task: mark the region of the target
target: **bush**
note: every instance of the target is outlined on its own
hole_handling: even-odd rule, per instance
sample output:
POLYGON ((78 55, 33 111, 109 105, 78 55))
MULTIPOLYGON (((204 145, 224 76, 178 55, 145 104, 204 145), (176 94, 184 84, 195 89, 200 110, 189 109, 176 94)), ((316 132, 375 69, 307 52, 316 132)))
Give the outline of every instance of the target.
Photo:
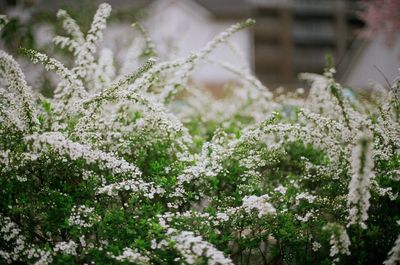
POLYGON ((46 98, 36 93, 28 86, 16 61, 4 51, 0 52, 1 91, 0 96, 0 257, 3 263, 28 264, 234 264, 377 264, 386 260, 385 264, 398 264, 400 252, 399 203, 400 158, 399 149, 400 81, 396 80, 390 90, 378 90, 365 97, 361 94, 350 93, 334 80, 334 68, 328 64, 324 75, 305 74, 301 77, 311 82, 311 89, 306 99, 301 90, 285 94, 271 93, 248 71, 221 63, 222 67, 240 76, 240 83, 227 86, 225 98, 217 100, 188 80, 195 66, 202 60, 209 60, 213 49, 224 42, 237 31, 252 24, 251 19, 235 25, 219 35, 201 50, 185 58, 157 63, 149 57, 156 54, 154 46, 143 30, 144 40, 138 47, 131 47, 129 55, 139 55, 135 60, 144 64, 137 70, 130 69, 131 60, 122 65, 116 64, 110 50, 102 49, 97 56, 96 49, 111 10, 110 5, 102 4, 96 13, 89 32, 84 36, 74 20, 62 9, 58 14, 68 35, 56 37, 55 42, 73 53, 74 66, 69 68, 44 54, 31 50, 21 50, 35 63, 41 62, 47 70, 55 72, 59 79, 53 98, 46 98))

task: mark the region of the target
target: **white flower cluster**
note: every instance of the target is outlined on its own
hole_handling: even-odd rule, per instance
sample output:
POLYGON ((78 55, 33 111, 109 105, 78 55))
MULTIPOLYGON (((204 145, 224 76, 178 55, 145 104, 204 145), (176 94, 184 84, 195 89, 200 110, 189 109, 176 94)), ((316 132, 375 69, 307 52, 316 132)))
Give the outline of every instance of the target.
POLYGON ((392 248, 389 252, 388 255, 388 259, 382 264, 387 265, 394 265, 399 264, 400 260, 400 235, 399 235, 396 240, 393 247, 392 248))
POLYGON ((77 244, 73 241, 71 240, 67 242, 60 242, 56 243, 54 249, 52 249, 56 252, 59 252, 66 255, 73 255, 73 256, 77 255, 77 244))
POLYGON ((56 132, 50 132, 48 133, 36 134, 30 135, 26 137, 27 142, 32 141, 33 143, 32 147, 34 151, 39 153, 47 150, 47 145, 51 146, 51 150, 56 152, 62 156, 67 156, 70 160, 84 159, 89 164, 94 164, 98 166, 103 170, 109 170, 115 174, 126 174, 133 178, 139 177, 141 174, 140 170, 135 166, 125 161, 124 159, 118 158, 111 154, 98 150, 93 150, 89 147, 67 139, 62 133, 56 132))
POLYGON ((141 193, 148 198, 153 199, 156 194, 163 195, 165 191, 162 187, 152 185, 152 183, 147 183, 143 181, 139 180, 127 180, 99 187, 97 190, 97 194, 105 194, 109 196, 113 197, 117 196, 119 192, 141 193))
POLYGON ((268 195, 264 195, 260 196, 250 195, 252 196, 245 196, 243 199, 242 207, 249 215, 255 208, 258 212, 258 217, 260 218, 267 215, 273 215, 276 213, 276 209, 268 202, 269 197, 268 195))
POLYGON ((76 53, 80 45, 83 45, 85 38, 79 26, 74 19, 70 17, 68 13, 64 10, 60 9, 57 13, 57 18, 61 20, 62 20, 62 24, 63 28, 71 37, 56 36, 53 41, 57 44, 61 45, 61 48, 66 47, 75 53, 76 53))
POLYGON ((24 258, 29 259, 27 260, 35 261, 34 264, 40 265, 44 265, 51 264, 52 260, 51 253, 45 250, 39 248, 28 242, 25 236, 23 235, 21 230, 16 223, 12 221, 9 217, 5 217, 0 213, 0 238, 6 242, 7 248, 11 248, 11 250, 2 249, 0 246, 0 256, 6 263, 11 264, 19 261, 24 258))
POLYGON ((46 55, 33 50, 22 49, 26 55, 31 58, 31 61, 35 64, 40 62, 45 66, 46 70, 54 72, 60 77, 61 81, 55 93, 58 98, 65 100, 64 104, 66 105, 70 104, 71 100, 70 98, 73 97, 80 99, 86 97, 87 93, 85 89, 81 80, 77 78, 76 74, 72 71, 68 69, 60 62, 54 58, 50 58, 46 55))
POLYGON ((281 185, 280 185, 273 190, 283 195, 285 195, 287 191, 287 188, 281 185))
POLYGON ((205 143, 202 148, 201 153, 196 156, 196 164, 185 169, 182 174, 178 176, 176 186, 174 192, 168 196, 178 200, 176 204, 172 205, 174 207, 178 207, 179 203, 183 202, 186 196, 187 190, 186 192, 185 186, 189 183, 192 185, 200 185, 201 182, 198 182, 205 178, 209 178, 217 175, 223 168, 221 165, 221 161, 226 158, 229 153, 230 148, 223 148, 219 138, 214 138, 214 141, 209 143, 205 143))
POLYGON ((319 250, 322 246, 319 242, 315 241, 312 243, 312 250, 315 252, 319 250))
POLYGON ((4 172, 4 173, 11 169, 12 165, 11 150, 7 149, 8 150, 0 150, 0 165, 2 166, 0 170, 0 172, 4 172))
POLYGON ((330 243, 331 247, 330 252, 330 256, 334 258, 333 263, 339 262, 340 259, 338 255, 340 254, 344 255, 350 255, 349 246, 350 248, 351 243, 348 235, 346 230, 343 226, 336 224, 331 223, 324 227, 325 230, 331 231, 330 243))
POLYGON ((295 198, 295 204, 296 206, 300 205, 300 201, 303 200, 307 201, 308 203, 312 203, 315 201, 316 197, 316 196, 313 195, 308 193, 309 192, 303 192, 298 194, 297 194, 295 198))
POLYGON ((330 256, 335 257, 338 253, 350 255, 349 247, 350 245, 350 240, 345 230, 344 230, 339 234, 341 235, 337 238, 334 236, 331 237, 330 241, 331 247, 330 256))
POLYGON ((93 211, 96 210, 92 207, 88 207, 84 205, 80 205, 78 206, 74 206, 71 210, 71 214, 68 220, 68 224, 71 226, 76 226, 79 228, 87 228, 91 227, 97 222, 101 220, 100 216, 96 215, 97 214, 93 211))
POLYGON ((18 64, 12 57, 0 49, 0 81, 5 81, 4 84, 8 86, 8 91, 1 87, 0 88, 0 121, 6 125, 8 124, 12 124, 20 130, 27 130, 38 124, 37 116, 33 101, 31 89, 27 84, 25 80, 25 77, 18 64))
POLYGON ((99 5, 99 7, 93 19, 91 26, 87 35, 85 41, 81 47, 77 51, 77 55, 75 63, 77 67, 75 69, 79 77, 86 78, 88 74, 87 70, 91 68, 91 64, 93 63, 95 59, 94 57, 96 49, 96 44, 101 40, 103 35, 101 30, 104 30, 106 26, 106 20, 111 12, 111 5, 104 3, 99 5))
MULTIPOLYGON (((57 14, 67 35, 54 38, 55 43, 73 52, 74 65, 70 69, 47 55, 30 50, 24 50, 33 63, 42 63, 46 69, 56 73, 60 80, 50 100, 32 93, 18 64, 6 52, 0 51, 0 174, 1 194, 13 194, 4 198, 9 208, 1 211, 10 217, 0 216, 0 262, 49 264, 56 255, 75 255, 86 261, 89 250, 103 251, 115 263, 149 264, 162 262, 159 257, 172 251, 177 263, 233 264, 232 260, 210 242, 215 242, 214 234, 207 243, 204 234, 211 231, 217 235, 218 246, 229 247, 235 257, 237 248, 251 260, 253 248, 246 243, 248 239, 258 243, 259 250, 266 263, 274 254, 286 256, 286 247, 275 251, 280 242, 297 255, 295 245, 271 231, 281 228, 274 217, 287 213, 285 220, 299 230, 294 240, 309 240, 312 251, 324 253, 320 227, 312 224, 317 221, 355 224, 365 228, 370 204, 379 200, 370 200, 371 196, 387 196, 396 204, 398 190, 385 184, 400 180, 397 160, 400 148, 399 103, 400 79, 375 102, 351 99, 333 78, 336 69, 329 67, 324 76, 309 74, 302 76, 312 82, 310 94, 305 98, 303 88, 288 94, 276 90, 273 94, 252 75, 248 66, 240 68, 210 58, 211 52, 223 42, 235 50, 227 41, 237 31, 252 24, 252 19, 236 24, 212 40, 202 49, 185 57, 158 62, 149 57, 157 54, 154 45, 142 26, 136 25, 144 39, 135 38, 126 57, 106 44, 96 51, 111 10, 109 4, 101 4, 87 34, 82 33, 77 23, 62 9, 57 14), (202 61, 217 64, 241 79, 224 89, 225 97, 217 100, 190 79, 195 67, 202 61), (143 221, 156 230, 140 231, 148 241, 138 247, 136 238, 120 238, 108 231, 96 231, 106 226, 103 212, 112 212, 114 208, 124 212, 113 224, 136 233, 145 226, 135 224, 136 220, 143 221), (57 225, 47 223, 51 215, 47 212, 71 207, 70 200, 76 200, 75 191, 79 191, 86 202, 75 201, 67 220, 71 230, 80 233, 74 237, 66 230, 61 233, 57 225), (25 212, 32 205, 39 210, 32 224, 27 222, 25 212), (64 170, 72 165, 68 178, 60 179, 58 165, 64 170), (48 197, 46 201, 31 200, 29 195, 37 192, 48 197), (291 162, 289 169, 280 167, 291 162), (348 216, 338 214, 348 212, 348 216)), ((330 255, 336 264, 341 255, 349 255, 350 238, 342 224, 327 224, 326 229, 330 231, 330 255)), ((398 263, 400 243, 399 237, 388 255, 385 265, 398 263)))
POLYGON ((367 227, 365 222, 368 218, 368 211, 370 204, 369 200, 371 196, 370 193, 370 188, 372 180, 374 176, 373 167, 374 169, 374 162, 372 156, 372 148, 369 137, 365 133, 361 133, 357 138, 357 143, 352 153, 351 171, 352 177, 349 186, 348 202, 349 212, 349 225, 354 224, 358 224, 364 229, 367 227))
MULTIPOLYGON (((172 240, 176 242, 175 248, 180 252, 184 259, 187 264, 195 264, 204 259, 205 257, 207 260, 207 264, 212 265, 216 265, 218 264, 223 265, 234 264, 230 259, 225 257, 223 253, 215 248, 212 244, 203 240, 201 236, 196 236, 193 232, 185 231, 181 231, 179 232, 173 229, 169 229, 167 232, 170 236, 172 240)), ((178 262, 180 260, 175 260, 178 262)))
MULTIPOLYGON (((151 105, 152 103, 136 94, 135 95, 136 97, 129 98, 119 97, 118 91, 126 89, 129 84, 137 79, 147 71, 155 64, 155 60, 149 59, 145 64, 132 73, 123 76, 118 78, 107 87, 101 90, 103 86, 99 87, 95 87, 90 91, 94 94, 81 101, 78 105, 83 106, 80 110, 83 115, 76 126, 75 131, 80 139, 86 133, 101 129, 95 127, 98 123, 100 119, 113 124, 113 128, 109 129, 116 131, 121 124, 117 121, 118 115, 112 114, 115 112, 121 112, 120 109, 130 106, 131 101, 135 101, 148 109, 147 105, 151 105), (99 117, 99 115, 105 106, 108 107, 106 115, 99 117), (118 98, 119 100, 118 104, 114 104, 110 107, 109 100, 115 100, 118 98)), ((102 66, 99 66, 96 71, 102 71, 102 66)), ((160 113, 165 113, 161 111, 162 112, 156 112, 157 116, 160 113)))
POLYGON ((140 265, 151 264, 150 259, 137 251, 136 249, 132 249, 127 247, 123 249, 123 253, 122 254, 117 256, 110 254, 109 255, 114 259, 118 261, 124 262, 128 262, 140 265))
POLYGON ((229 220, 229 215, 228 215, 225 213, 218 213, 217 212, 216 217, 217 220, 225 222, 229 220))
POLYGON ((301 221, 302 222, 307 222, 314 217, 314 213, 310 211, 311 212, 307 212, 304 216, 297 215, 297 214, 295 215, 297 220, 301 221))
POLYGON ((115 77, 116 73, 115 74, 115 69, 113 66, 113 52, 109 49, 105 48, 100 51, 98 66, 98 67, 95 68, 94 73, 93 88, 97 91, 101 91, 110 86, 115 77))

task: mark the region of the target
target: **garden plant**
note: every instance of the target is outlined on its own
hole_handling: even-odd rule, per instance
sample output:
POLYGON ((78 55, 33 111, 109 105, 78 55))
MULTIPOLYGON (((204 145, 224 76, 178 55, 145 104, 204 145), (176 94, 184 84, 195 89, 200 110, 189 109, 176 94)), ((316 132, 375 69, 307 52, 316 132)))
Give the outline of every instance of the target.
POLYGON ((112 7, 101 3, 87 33, 83 33, 75 20, 64 9, 56 13, 66 33, 53 41, 71 55, 64 64, 43 53, 22 47, 19 52, 31 59, 32 63, 56 74, 58 79, 53 97, 44 97, 28 84, 18 63, 6 51, 0 51, 0 264, 330 264, 400 264, 400 207, 398 195, 400 188, 400 78, 388 86, 377 86, 368 93, 352 93, 335 81, 335 67, 329 60, 323 75, 303 73, 300 78, 308 81, 311 87, 306 96, 302 89, 287 93, 271 92, 245 66, 239 67, 214 60, 211 53, 218 46, 224 46, 234 33, 253 24, 251 19, 232 26, 186 58, 157 62, 157 48, 139 24, 139 41, 128 48, 125 62, 119 63, 108 48, 98 49, 112 7), (205 89, 190 80, 193 72, 200 62, 214 63, 237 75, 239 81, 225 85, 223 98, 216 99, 205 89))

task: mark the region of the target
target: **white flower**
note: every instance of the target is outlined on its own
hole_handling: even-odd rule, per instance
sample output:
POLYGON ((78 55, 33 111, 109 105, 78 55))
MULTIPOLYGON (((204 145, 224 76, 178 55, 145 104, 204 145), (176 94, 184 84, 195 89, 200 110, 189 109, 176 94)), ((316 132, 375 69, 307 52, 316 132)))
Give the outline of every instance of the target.
POLYGON ((118 261, 135 263, 139 265, 150 264, 150 259, 137 251, 136 249, 132 249, 127 247, 123 249, 123 253, 122 254, 117 256, 113 255, 109 255, 113 258, 118 261))
POLYGON ((255 209, 258 211, 258 217, 260 218, 267 215, 273 215, 276 213, 276 209, 268 202, 266 201, 270 198, 269 197, 268 195, 264 195, 260 196, 250 195, 252 196, 245 196, 243 199, 242 207, 247 213, 251 213, 252 210, 255 209))
POLYGON ((309 203, 313 203, 315 201, 316 197, 317 196, 312 195, 307 192, 303 192, 296 195, 296 203, 294 204, 299 205, 301 200, 305 200, 309 203))
POLYGON ((374 167, 374 162, 372 156, 372 147, 370 141, 369 135, 361 131, 356 140, 357 142, 352 153, 351 162, 351 172, 352 176, 349 185, 348 201, 349 213, 349 225, 354 224, 359 224, 362 228, 366 228, 365 222, 368 218, 368 211, 370 204, 369 200, 371 196, 370 191, 371 180, 373 179, 374 175, 373 169, 374 167))
POLYGON ((225 222, 229 220, 229 216, 225 213, 217 213, 216 217, 218 220, 225 221, 225 222))
POLYGON ((211 265, 215 265, 219 264, 224 265, 233 265, 233 262, 229 258, 225 257, 223 253, 217 249, 211 244, 203 240, 201 236, 195 236, 193 232, 185 231, 179 232, 173 229, 169 229, 167 233, 171 235, 171 239, 176 242, 175 247, 181 254, 185 260, 189 264, 194 264, 198 261, 202 259, 207 260, 207 264, 211 265))
POLYGON ((100 221, 101 218, 96 214, 95 215, 94 208, 92 207, 88 207, 84 205, 79 205, 81 206, 73 206, 70 217, 69 216, 68 222, 70 226, 76 226, 79 228, 88 228, 93 226, 96 222, 100 221))
POLYGON ((399 264, 400 260, 400 235, 399 235, 396 240, 393 247, 392 248, 389 252, 388 255, 388 259, 382 264, 387 265, 394 265, 399 264))
POLYGON ((278 186, 278 187, 273 190, 280 193, 283 195, 285 195, 287 190, 287 188, 281 185, 278 186))
MULTIPOLYGON (((27 130, 39 123, 37 117, 36 110, 34 106, 31 89, 27 84, 25 80, 25 77, 17 62, 9 55, 3 51, 0 50, 0 66, 2 69, 0 72, 0 80, 2 84, 8 85, 10 91, 6 92, 3 88, 0 88, 0 123, 3 119, 15 125, 22 130, 27 130)), ((10 123, 5 125, 11 125, 10 123)))
POLYGON ((348 235, 346 229, 342 226, 337 224, 331 223, 324 227, 324 230, 327 230, 331 232, 330 243, 331 247, 330 252, 330 256, 335 258, 334 263, 339 260, 338 254, 343 254, 350 255, 350 253, 349 248, 351 243, 348 235))
POLYGON ((312 250, 315 252, 319 250, 322 246, 319 242, 315 241, 312 243, 312 250))
POLYGON ((60 252, 67 255, 77 255, 76 248, 77 250, 77 244, 73 241, 71 240, 67 242, 60 242, 56 243, 55 248, 54 246, 54 251, 56 252, 60 252))

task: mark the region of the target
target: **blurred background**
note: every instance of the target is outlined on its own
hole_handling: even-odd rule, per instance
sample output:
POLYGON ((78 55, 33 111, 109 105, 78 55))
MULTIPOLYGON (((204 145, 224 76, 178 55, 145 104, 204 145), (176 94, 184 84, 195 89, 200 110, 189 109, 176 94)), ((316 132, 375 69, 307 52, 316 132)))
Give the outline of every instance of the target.
MULTIPOLYGON (((398 76, 400 63, 400 0, 382 0, 368 1, 346 0, 107 0, 113 8, 102 46, 113 49, 116 57, 124 58, 123 49, 135 40, 135 32, 130 25, 136 21, 140 21, 155 43, 161 60, 167 60, 187 55, 199 49, 220 32, 236 22, 253 17, 257 24, 238 33, 224 46, 214 51, 209 61, 198 66, 193 76, 193 80, 215 90, 227 82, 234 81, 235 77, 217 64, 221 61, 228 62, 235 66, 250 68, 262 82, 272 89, 282 86, 288 89, 305 86, 297 78, 298 74, 304 72, 322 73, 325 65, 325 55, 330 54, 334 57, 337 70, 337 80, 347 86, 355 88, 368 88, 374 81, 386 85, 398 76)), ((56 35, 62 33, 60 23, 56 21, 56 11, 61 8, 65 9, 78 21, 84 33, 88 29, 98 4, 104 1, 70 0, 0 0, 0 13, 8 16, 10 23, 0 32, 1 36, 0 47, 13 54, 20 46, 38 49, 51 54, 53 50, 52 38, 56 35)))

